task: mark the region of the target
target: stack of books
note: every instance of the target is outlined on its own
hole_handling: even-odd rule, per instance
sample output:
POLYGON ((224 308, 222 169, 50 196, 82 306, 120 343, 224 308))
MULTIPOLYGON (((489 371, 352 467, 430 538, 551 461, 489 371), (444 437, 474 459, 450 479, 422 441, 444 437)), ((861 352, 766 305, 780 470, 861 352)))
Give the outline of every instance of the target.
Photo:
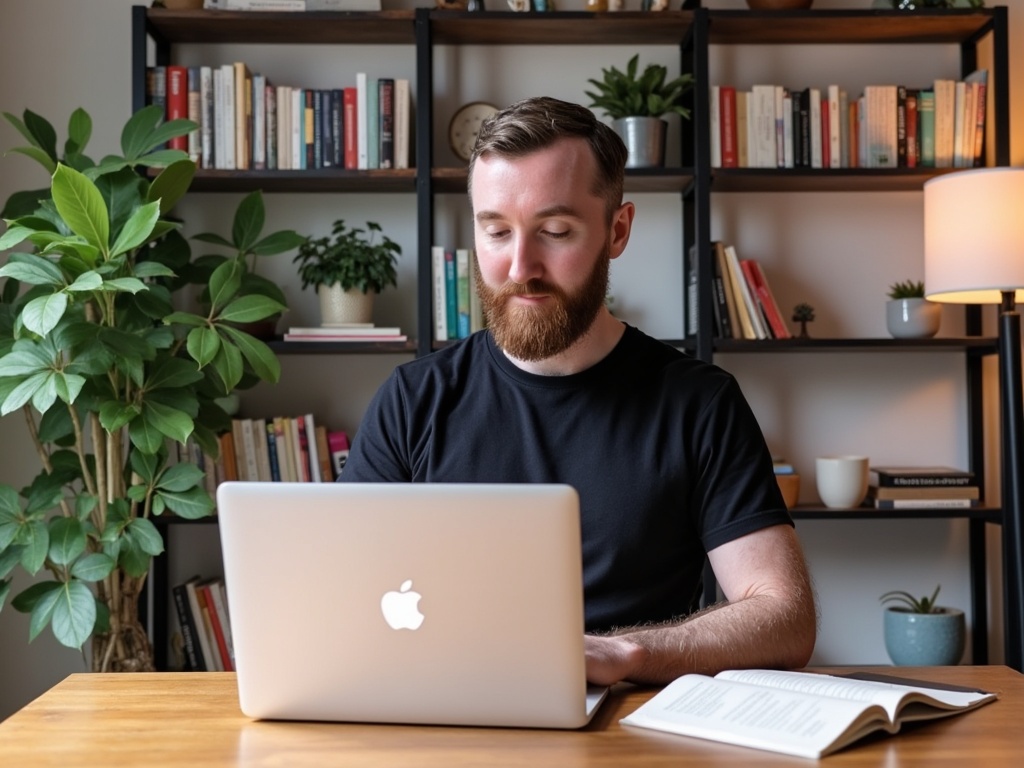
POLYGON ((972 472, 944 466, 879 467, 870 467, 867 503, 879 509, 922 508, 966 508, 979 505, 980 489, 972 472))

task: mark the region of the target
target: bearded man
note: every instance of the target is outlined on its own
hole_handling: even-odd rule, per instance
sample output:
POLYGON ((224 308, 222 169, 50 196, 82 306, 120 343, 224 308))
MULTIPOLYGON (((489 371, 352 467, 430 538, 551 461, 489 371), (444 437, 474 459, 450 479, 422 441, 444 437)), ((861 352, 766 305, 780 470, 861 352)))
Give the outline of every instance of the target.
POLYGON ((626 148, 618 135, 581 106, 542 96, 513 104, 483 124, 469 165, 469 190, 475 231, 476 281, 488 328, 430 355, 399 366, 376 394, 357 433, 341 482, 567 483, 580 493, 588 679, 602 686, 622 680, 660 685, 688 672, 714 673, 730 667, 803 667, 812 652, 816 630, 814 599, 800 544, 774 478, 771 458, 759 427, 734 378, 716 366, 695 359, 617 320, 605 307, 610 262, 625 252, 635 213, 634 203, 622 201, 626 148), (726 601, 698 611, 705 558, 711 565, 726 601))

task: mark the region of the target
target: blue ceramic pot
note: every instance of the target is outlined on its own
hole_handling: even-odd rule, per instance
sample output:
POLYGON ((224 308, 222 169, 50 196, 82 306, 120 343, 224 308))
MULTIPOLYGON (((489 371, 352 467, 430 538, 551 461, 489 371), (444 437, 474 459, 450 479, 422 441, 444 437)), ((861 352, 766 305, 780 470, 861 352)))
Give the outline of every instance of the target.
POLYGON ((884 635, 886 648, 891 659, 896 665, 913 666, 941 666, 958 664, 963 656, 966 631, 963 611, 952 608, 940 608, 938 613, 922 614, 896 608, 886 608, 884 612, 884 635))

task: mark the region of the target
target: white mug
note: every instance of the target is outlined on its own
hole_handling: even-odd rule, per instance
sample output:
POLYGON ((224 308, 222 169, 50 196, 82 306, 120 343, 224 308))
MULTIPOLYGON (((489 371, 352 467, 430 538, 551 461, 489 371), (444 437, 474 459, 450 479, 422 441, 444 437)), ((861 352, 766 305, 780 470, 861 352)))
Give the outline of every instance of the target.
POLYGON ((867 493, 869 465, 868 457, 845 455, 846 456, 820 457, 816 459, 816 484, 818 492, 825 506, 832 508, 847 508, 859 506, 867 493))

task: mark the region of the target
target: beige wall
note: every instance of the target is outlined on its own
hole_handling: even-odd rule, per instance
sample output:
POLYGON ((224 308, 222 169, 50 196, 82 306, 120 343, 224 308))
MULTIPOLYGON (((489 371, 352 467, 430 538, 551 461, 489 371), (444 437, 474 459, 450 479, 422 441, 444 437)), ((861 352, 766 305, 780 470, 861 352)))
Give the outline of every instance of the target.
MULTIPOLYGON (((941 355, 922 355, 910 364, 883 356, 820 355, 721 359, 741 379, 772 447, 795 463, 805 477, 804 499, 813 498, 813 457, 824 453, 862 452, 880 461, 964 462, 961 368, 941 355)), ((815 334, 884 336, 884 288, 891 282, 921 273, 920 194, 737 195, 715 198, 714 236, 736 243, 742 254, 765 260, 783 307, 806 299, 818 308, 815 334)), ((95 119, 94 154, 113 151, 115 138, 130 110, 130 0, 4 0, 0 34, 0 110, 19 114, 26 106, 52 120, 63 139, 67 117, 75 106, 85 107, 95 119)), ((876 596, 891 587, 923 591, 941 580, 945 600, 967 607, 965 528, 960 523, 883 521, 876 524, 809 522, 800 525, 822 602, 822 634, 814 660, 821 663, 886 662, 876 596)), ((584 82, 609 61, 624 64, 631 52, 585 48, 555 59, 551 48, 487 49, 471 47, 437 52, 438 102, 434 117, 442 132, 455 105, 476 98, 504 103, 542 89, 552 95, 583 101, 584 82)), ((679 336, 681 326, 678 201, 669 195, 638 195, 637 233, 613 272, 613 287, 623 317, 656 335, 679 336)), ((243 406, 254 415, 279 415, 284 401, 337 427, 354 430, 367 399, 396 358, 328 357, 287 357, 282 385, 248 394, 243 406)), ((268 195, 268 229, 286 227, 320 235, 339 214, 350 220, 379 220, 404 248, 399 290, 385 297, 378 320, 413 327, 415 201, 376 195, 268 195)), ((954 67, 947 51, 913 47, 886 56, 822 47, 713 55, 712 67, 720 81, 775 77, 786 82, 865 82, 877 66, 880 78, 890 79, 894 71, 934 73, 936 55, 943 67, 954 67)), ((47 634, 27 645, 27 619, 8 607, 0 615, 0 719, 73 671, 85 669, 79 653, 60 648, 47 634)), ((220 45, 215 56, 228 62, 237 54, 281 79, 316 86, 364 67, 370 73, 412 73, 411 52, 386 48, 361 49, 357 62, 329 48, 299 51, 285 47, 235 48, 220 45)), ((1014 164, 1024 164, 1024 78, 1019 77, 1024 47, 1024 0, 1009 0, 1011 28, 1014 164)), ((0 481, 21 485, 36 472, 20 418, 0 419, 0 481)), ((218 568, 214 531, 176 532, 172 579, 218 568)), ((228 229, 237 196, 195 195, 181 207, 190 232, 228 229)), ((301 292, 289 259, 275 261, 270 271, 290 295, 292 325, 316 323, 312 296, 301 292)), ((0 157, 0 196, 47 183, 40 170, 22 156, 0 157)), ((468 241, 468 223, 461 195, 441 199, 438 240, 468 241)), ((210 60, 212 50, 187 46, 180 54, 184 62, 210 60)), ((816 0, 815 7, 867 7, 869 0, 816 0)), ((0 127, 0 149, 18 145, 20 139, 5 121, 0 127)), ((670 48, 650 52, 670 64, 676 56, 670 48)), ((954 333, 958 322, 950 312, 941 332, 954 333)), ((745 7, 739 0, 720 0, 715 7, 745 7)), ((583 5, 564 0, 559 8, 572 9, 583 5)), ((994 555, 998 554, 998 533, 992 533, 994 555)))

